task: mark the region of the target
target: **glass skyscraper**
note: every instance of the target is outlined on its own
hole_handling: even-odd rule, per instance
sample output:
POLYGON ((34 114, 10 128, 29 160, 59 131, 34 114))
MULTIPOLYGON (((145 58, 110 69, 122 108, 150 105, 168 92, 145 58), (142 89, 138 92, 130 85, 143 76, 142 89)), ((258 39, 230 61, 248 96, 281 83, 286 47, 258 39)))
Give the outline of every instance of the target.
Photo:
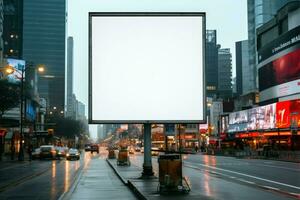
POLYGON ((45 98, 50 109, 56 108, 59 111, 64 111, 65 85, 65 40, 66 18, 66 4, 65 0, 25 0, 23 6, 23 57, 27 62, 31 62, 35 65, 39 64, 43 64, 47 67, 44 75, 40 76, 39 81, 39 96, 45 98))

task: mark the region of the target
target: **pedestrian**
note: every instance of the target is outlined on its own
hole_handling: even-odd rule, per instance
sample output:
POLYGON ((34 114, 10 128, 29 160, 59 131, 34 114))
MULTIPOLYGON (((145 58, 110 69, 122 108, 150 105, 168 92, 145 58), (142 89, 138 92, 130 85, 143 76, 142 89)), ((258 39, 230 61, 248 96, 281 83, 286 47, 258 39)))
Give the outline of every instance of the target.
POLYGON ((33 144, 29 145, 28 149, 29 161, 33 160, 32 159, 32 157, 33 145, 31 145, 33 144))

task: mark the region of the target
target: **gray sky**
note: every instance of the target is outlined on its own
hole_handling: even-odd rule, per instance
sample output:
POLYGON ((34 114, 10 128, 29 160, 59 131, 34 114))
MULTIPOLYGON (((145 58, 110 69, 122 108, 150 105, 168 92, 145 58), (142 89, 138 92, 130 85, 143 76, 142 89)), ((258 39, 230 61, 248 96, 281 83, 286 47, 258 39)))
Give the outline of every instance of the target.
MULTIPOLYGON (((164 12, 162 11, 171 12, 181 11, 184 12, 206 12, 206 29, 217 29, 217 42, 224 48, 230 48, 232 54, 233 68, 233 73, 235 77, 235 42, 238 41, 247 39, 247 0, 68 0, 68 18, 67 35, 74 37, 74 92, 78 100, 82 101, 86 106, 88 103, 88 23, 88 12, 133 12, 137 11, 142 12, 164 12)), ((95 129, 93 132, 95 135, 95 129)))

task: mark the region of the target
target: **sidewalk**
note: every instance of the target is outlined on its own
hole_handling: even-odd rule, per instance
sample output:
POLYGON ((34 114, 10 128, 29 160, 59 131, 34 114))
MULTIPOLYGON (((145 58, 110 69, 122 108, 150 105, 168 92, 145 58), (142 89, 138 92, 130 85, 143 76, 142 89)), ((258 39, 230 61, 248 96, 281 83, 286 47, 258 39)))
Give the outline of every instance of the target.
POLYGON ((134 195, 128 188, 116 175, 114 172, 106 162, 104 158, 99 157, 91 159, 89 163, 83 168, 79 175, 77 179, 67 194, 60 198, 61 199, 83 200, 90 199, 105 199, 132 200, 137 198, 134 195))
POLYGON ((157 177, 153 177, 148 179, 144 179, 140 178, 142 173, 142 168, 131 164, 131 166, 118 166, 116 163, 116 159, 107 159, 107 161, 110 165, 115 171, 123 182, 128 185, 128 186, 136 195, 140 199, 145 200, 147 199, 152 200, 156 199, 171 200, 179 198, 182 199, 194 200, 198 199, 205 200, 210 200, 215 198, 204 195, 203 188, 200 190, 191 190, 189 194, 181 193, 176 193, 165 195, 159 193, 158 191, 159 181, 157 177))

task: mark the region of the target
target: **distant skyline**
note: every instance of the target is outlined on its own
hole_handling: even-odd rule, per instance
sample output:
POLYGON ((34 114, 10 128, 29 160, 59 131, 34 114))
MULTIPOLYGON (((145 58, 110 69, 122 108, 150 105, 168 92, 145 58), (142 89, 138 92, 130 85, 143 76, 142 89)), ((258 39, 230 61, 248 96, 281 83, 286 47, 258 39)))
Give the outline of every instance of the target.
POLYGON ((232 54, 233 72, 233 76, 235 76, 235 42, 238 41, 247 39, 247 0, 197 0, 199 1, 191 0, 116 0, 96 0, 74 1, 69 0, 67 7, 67 34, 66 38, 71 35, 74 39, 74 92, 78 100, 83 102, 88 108, 88 24, 88 12, 155 12, 206 12, 206 29, 217 29, 217 41, 221 46, 221 48, 229 48, 232 54))

